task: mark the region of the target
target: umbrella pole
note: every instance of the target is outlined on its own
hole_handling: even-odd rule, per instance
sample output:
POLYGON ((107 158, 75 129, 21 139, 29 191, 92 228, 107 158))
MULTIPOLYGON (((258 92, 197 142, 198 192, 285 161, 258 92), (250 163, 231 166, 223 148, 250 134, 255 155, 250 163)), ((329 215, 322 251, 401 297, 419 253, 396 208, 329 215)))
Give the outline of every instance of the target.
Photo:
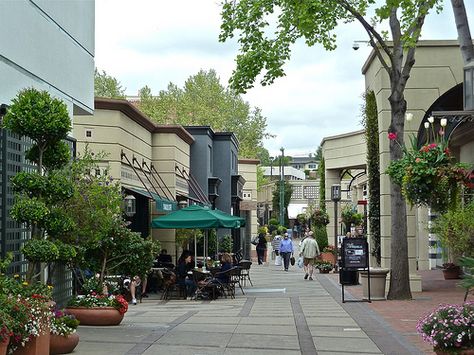
POLYGON ((196 237, 197 239, 196 234, 196 230, 194 230, 194 249, 195 259, 194 257, 195 263, 195 268, 197 268, 197 246, 196 237))

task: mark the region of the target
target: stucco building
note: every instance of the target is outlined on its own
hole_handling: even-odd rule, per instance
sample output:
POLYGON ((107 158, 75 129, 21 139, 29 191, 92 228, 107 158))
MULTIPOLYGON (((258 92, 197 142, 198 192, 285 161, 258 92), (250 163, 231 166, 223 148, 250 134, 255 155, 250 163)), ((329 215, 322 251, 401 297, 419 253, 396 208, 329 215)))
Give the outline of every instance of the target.
MULTIPOLYGON (((424 124, 431 115, 437 116, 440 111, 446 112, 441 116, 448 119, 448 128, 453 131, 449 145, 457 160, 472 164, 474 163, 474 138, 471 112, 459 113, 463 110, 462 97, 463 65, 460 50, 456 41, 420 41, 416 51, 416 61, 406 87, 405 94, 408 112, 413 114, 413 121, 405 123, 405 141, 409 143, 409 137, 413 135, 419 139, 423 139, 424 124), (445 111, 458 111, 458 115, 445 111)), ((391 112, 388 97, 390 93, 390 83, 388 75, 372 51, 362 69, 367 89, 375 92, 378 113, 380 165, 381 251, 382 255, 381 266, 390 268, 391 217, 390 204, 390 179, 384 172, 390 162, 389 151, 388 129, 391 119, 391 112)), ((322 143, 326 166, 326 196, 330 196, 330 186, 339 182, 341 172, 348 168, 364 168, 366 153, 362 132, 352 132, 338 136, 325 138, 322 143)), ((435 267, 441 263, 441 254, 435 253, 435 260, 429 260, 432 253, 429 248, 430 242, 427 229, 428 213, 427 208, 411 208, 407 206, 410 283, 412 291, 421 291, 421 280, 416 271, 435 267)), ((328 235, 334 234, 329 224, 328 235)), ((328 202, 329 211, 333 204, 328 202)))

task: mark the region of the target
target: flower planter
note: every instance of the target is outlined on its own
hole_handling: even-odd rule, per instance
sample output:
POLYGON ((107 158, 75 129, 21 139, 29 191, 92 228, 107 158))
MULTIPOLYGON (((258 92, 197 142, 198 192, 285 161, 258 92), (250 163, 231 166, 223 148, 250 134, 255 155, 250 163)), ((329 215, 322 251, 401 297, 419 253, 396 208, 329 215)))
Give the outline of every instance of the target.
POLYGON ((108 326, 120 324, 124 316, 124 315, 119 313, 117 309, 113 307, 67 307, 66 310, 69 313, 73 315, 80 321, 80 325, 108 326))
POLYGON ((458 266, 450 268, 441 270, 443 271, 444 278, 445 280, 452 279, 460 279, 461 272, 461 268, 458 266))
POLYGON ((438 355, 454 355, 452 354, 461 355, 474 355, 474 349, 464 348, 434 348, 433 351, 438 355))
POLYGON ((79 336, 76 332, 66 336, 61 335, 51 334, 50 339, 50 355, 59 354, 66 354, 70 353, 74 350, 77 345, 79 341, 79 336))
POLYGON ((7 353, 8 345, 10 341, 10 339, 9 337, 6 341, 0 342, 0 355, 6 355, 7 353))
POLYGON ((320 268, 319 272, 322 274, 327 274, 331 271, 329 270, 321 270, 320 268))
POLYGON ((337 264, 336 263, 336 255, 332 253, 328 252, 324 252, 322 253, 321 254, 321 260, 324 261, 330 262, 333 265, 337 264))
POLYGON ((24 347, 18 347, 13 353, 13 355, 42 355, 49 354, 49 348, 50 338, 49 327, 45 333, 33 338, 26 343, 24 347))

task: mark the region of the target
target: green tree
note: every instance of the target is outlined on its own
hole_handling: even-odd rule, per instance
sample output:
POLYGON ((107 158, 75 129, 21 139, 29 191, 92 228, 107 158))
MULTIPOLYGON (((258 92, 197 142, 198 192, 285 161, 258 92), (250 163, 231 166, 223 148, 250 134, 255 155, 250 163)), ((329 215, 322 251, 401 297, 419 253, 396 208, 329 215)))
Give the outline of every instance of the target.
POLYGON ((15 202, 10 212, 11 217, 16 221, 28 225, 31 229, 31 239, 25 243, 22 250, 25 257, 29 262, 26 277, 28 281, 34 280, 39 274, 35 274, 40 262, 55 262, 59 257, 59 249, 54 243, 54 239, 69 231, 73 228, 73 221, 65 215, 61 207, 62 202, 70 198, 73 193, 72 181, 58 170, 70 160, 69 149, 64 141, 71 129, 71 122, 66 105, 61 100, 54 98, 46 91, 39 91, 33 88, 29 88, 19 92, 12 102, 3 121, 4 127, 21 136, 29 137, 33 143, 30 149, 26 151, 26 157, 36 165, 36 171, 22 171, 15 175, 11 181, 15 195, 15 202))
POLYGON ((140 110, 157 122, 163 124, 202 125, 209 125, 216 131, 226 131, 233 132, 239 140, 239 156, 249 158, 256 158, 268 156, 268 152, 263 146, 263 139, 272 136, 265 132, 267 126, 266 119, 259 108, 253 108, 233 91, 222 86, 216 72, 212 69, 208 71, 203 70, 188 78, 182 89, 171 82, 166 90, 160 91, 157 96, 152 96, 150 88, 146 86, 139 91, 140 99, 139 106, 140 110))
POLYGON ((115 78, 109 75, 104 71, 100 72, 96 67, 94 74, 94 95, 97 97, 124 99, 125 97, 125 88, 123 88, 120 82, 115 78))
MULTIPOLYGON (((391 109, 391 121, 388 131, 397 134, 397 141, 390 141, 390 160, 399 160, 402 156, 405 111, 407 105, 404 95, 405 88, 415 61, 415 51, 426 16, 434 7, 439 11, 442 0, 414 0, 410 1, 392 0, 381 1, 365 0, 317 0, 309 1, 245 0, 223 0, 220 41, 224 41, 238 33, 238 41, 241 47, 236 59, 237 67, 234 71, 230 80, 230 86, 238 92, 244 92, 253 87, 256 77, 262 72, 261 85, 272 84, 275 79, 285 75, 283 67, 286 61, 290 59, 291 47, 299 38, 303 38, 308 46, 320 44, 327 50, 334 50, 336 46, 336 37, 333 30, 339 25, 357 20, 366 32, 374 52, 390 79, 390 91, 388 98, 391 109), (377 31, 375 24, 388 22, 389 31, 377 31), (371 20, 367 18, 367 13, 375 13, 371 20), (386 41, 390 33, 392 42, 386 41)), ((409 280, 406 205, 401 193, 401 186, 391 183, 391 275, 388 299, 411 299, 409 280)))

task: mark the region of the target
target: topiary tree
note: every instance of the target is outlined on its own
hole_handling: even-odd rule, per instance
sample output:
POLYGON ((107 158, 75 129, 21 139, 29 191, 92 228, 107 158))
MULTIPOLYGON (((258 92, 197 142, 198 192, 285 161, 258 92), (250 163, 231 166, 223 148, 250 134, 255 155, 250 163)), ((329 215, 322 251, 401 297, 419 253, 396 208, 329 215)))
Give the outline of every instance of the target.
POLYGON ((70 159, 69 149, 64 140, 71 129, 71 122, 66 105, 60 99, 52 98, 48 92, 30 88, 19 92, 12 102, 4 118, 3 126, 14 133, 30 138, 33 144, 26 152, 26 158, 36 164, 37 169, 33 172, 21 171, 11 179, 12 187, 16 195, 14 204, 10 212, 11 218, 20 223, 24 223, 31 228, 31 239, 26 242, 22 250, 25 257, 29 262, 26 278, 29 282, 38 276, 39 272, 35 275, 39 262, 51 263, 59 259, 59 249, 54 243, 61 235, 68 233, 74 226, 74 222, 63 212, 62 203, 73 195, 73 186, 69 176, 59 169, 65 166, 70 159))

